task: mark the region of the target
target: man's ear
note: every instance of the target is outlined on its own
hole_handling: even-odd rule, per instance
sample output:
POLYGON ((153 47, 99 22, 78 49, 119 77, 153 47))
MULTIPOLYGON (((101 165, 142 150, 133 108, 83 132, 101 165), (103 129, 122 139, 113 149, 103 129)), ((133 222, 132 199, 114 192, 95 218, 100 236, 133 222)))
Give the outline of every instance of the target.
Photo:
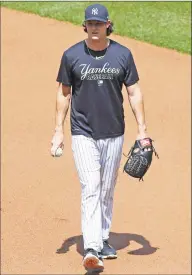
POLYGON ((107 28, 111 25, 111 21, 109 19, 107 22, 107 28))

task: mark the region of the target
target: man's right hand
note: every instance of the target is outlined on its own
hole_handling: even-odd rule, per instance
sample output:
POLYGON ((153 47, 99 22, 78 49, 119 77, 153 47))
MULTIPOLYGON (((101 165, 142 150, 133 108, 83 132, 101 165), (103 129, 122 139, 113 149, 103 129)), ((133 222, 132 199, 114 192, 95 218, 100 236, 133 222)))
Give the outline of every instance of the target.
POLYGON ((64 144, 64 136, 63 131, 56 131, 52 139, 51 144, 52 144, 51 151, 51 155, 54 156, 55 156, 56 149, 57 150, 60 146, 63 150, 64 144))

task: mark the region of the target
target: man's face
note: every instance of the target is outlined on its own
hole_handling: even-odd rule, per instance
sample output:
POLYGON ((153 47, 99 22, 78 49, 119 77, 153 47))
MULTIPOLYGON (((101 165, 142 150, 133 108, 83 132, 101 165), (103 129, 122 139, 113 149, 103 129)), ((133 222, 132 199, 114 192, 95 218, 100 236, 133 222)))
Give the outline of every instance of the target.
POLYGON ((88 20, 90 21, 86 21, 85 24, 87 29, 88 37, 94 40, 98 40, 106 37, 106 31, 110 24, 110 22, 109 21, 105 23, 105 22, 98 21, 94 20, 88 20))

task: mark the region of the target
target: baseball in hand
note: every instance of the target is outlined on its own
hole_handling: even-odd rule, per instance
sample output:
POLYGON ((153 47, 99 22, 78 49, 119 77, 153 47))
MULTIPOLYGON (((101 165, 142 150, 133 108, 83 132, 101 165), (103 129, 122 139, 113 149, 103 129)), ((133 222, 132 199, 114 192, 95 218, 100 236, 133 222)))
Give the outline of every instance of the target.
POLYGON ((55 155, 56 157, 60 157, 63 153, 62 147, 61 149, 60 147, 56 149, 58 150, 55 151, 55 155))

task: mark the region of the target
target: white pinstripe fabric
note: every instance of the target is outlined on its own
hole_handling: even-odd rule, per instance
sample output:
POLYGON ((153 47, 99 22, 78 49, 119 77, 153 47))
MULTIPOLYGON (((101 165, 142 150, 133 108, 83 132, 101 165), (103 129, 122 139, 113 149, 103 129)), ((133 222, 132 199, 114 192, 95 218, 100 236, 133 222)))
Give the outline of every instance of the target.
POLYGON ((76 167, 81 185, 81 204, 82 226, 82 230, 84 242, 84 249, 91 248, 100 251, 103 246, 103 240, 108 239, 111 225, 114 189, 116 183, 117 175, 120 163, 122 152, 122 148, 124 139, 124 135, 117 137, 97 140, 81 135, 72 135, 72 149, 76 167))

